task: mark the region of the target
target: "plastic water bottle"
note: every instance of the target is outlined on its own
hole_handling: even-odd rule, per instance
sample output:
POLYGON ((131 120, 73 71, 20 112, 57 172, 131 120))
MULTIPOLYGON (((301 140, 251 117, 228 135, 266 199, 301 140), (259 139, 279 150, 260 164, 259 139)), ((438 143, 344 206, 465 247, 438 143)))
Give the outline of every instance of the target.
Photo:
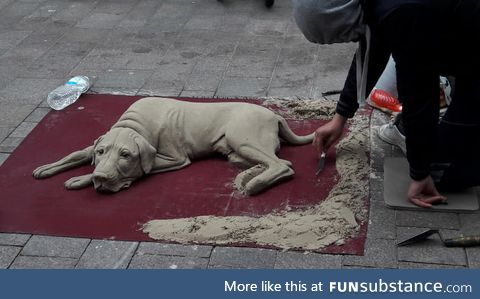
POLYGON ((90 79, 86 76, 75 76, 63 85, 58 87, 48 94, 47 101, 48 105, 52 108, 56 110, 61 110, 70 105, 74 103, 80 96, 80 95, 88 90, 90 86, 90 79))

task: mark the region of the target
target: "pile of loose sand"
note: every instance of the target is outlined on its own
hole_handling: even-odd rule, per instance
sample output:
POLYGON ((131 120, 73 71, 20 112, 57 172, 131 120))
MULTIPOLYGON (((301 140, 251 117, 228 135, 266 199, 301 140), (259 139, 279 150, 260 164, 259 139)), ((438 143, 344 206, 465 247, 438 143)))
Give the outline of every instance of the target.
MULTIPOLYGON (((187 218, 163 220, 152 220, 144 225, 143 230, 153 239, 175 241, 181 243, 225 244, 254 243, 265 246, 273 246, 285 249, 317 250, 332 244, 341 245, 349 238, 355 236, 362 223, 367 220, 368 211, 365 204, 368 194, 368 186, 367 182, 369 165, 367 155, 369 124, 368 117, 358 116, 351 121, 349 132, 339 143, 336 150, 336 167, 340 178, 325 200, 311 207, 293 210, 287 209, 283 211, 267 214, 259 217, 239 216, 218 217, 214 216, 203 216, 187 218)), ((304 101, 294 104, 289 101, 277 101, 269 100, 264 104, 290 108, 292 116, 298 112, 300 116, 310 114, 298 111, 318 110, 316 115, 332 115, 334 110, 331 103, 323 101, 304 101)))
POLYGON ((267 97, 263 99, 263 105, 269 107, 275 107, 282 116, 286 118, 297 119, 331 119, 335 113, 336 101, 301 98, 281 98, 267 97))

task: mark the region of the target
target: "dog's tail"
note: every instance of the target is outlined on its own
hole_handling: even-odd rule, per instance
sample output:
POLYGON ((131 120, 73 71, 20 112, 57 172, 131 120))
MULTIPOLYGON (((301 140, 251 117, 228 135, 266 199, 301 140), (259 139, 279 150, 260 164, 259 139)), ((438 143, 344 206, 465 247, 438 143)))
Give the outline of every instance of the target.
POLYGON ((279 122, 279 136, 286 141, 291 144, 296 145, 301 145, 305 144, 310 143, 312 142, 314 137, 314 133, 308 135, 300 136, 295 134, 290 128, 288 124, 284 118, 278 115, 276 115, 279 122))

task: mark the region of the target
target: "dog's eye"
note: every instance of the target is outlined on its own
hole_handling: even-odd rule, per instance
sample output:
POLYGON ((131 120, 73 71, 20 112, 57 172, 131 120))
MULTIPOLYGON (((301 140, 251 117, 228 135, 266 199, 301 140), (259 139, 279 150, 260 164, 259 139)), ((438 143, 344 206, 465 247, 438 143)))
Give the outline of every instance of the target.
POLYGON ((104 149, 99 149, 95 152, 99 155, 105 154, 104 153, 104 149))
POLYGON ((121 152, 120 155, 120 157, 126 159, 130 158, 130 153, 126 152, 121 152))

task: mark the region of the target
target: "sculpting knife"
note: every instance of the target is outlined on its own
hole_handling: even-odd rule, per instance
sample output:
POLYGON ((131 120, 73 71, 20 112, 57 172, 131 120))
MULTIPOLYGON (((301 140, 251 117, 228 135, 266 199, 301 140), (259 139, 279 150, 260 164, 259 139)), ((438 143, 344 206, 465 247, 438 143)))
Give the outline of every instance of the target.
POLYGON ((319 161, 317 167, 316 175, 318 176, 324 168, 325 164, 326 157, 326 153, 325 152, 321 152, 323 153, 320 156, 319 161))

